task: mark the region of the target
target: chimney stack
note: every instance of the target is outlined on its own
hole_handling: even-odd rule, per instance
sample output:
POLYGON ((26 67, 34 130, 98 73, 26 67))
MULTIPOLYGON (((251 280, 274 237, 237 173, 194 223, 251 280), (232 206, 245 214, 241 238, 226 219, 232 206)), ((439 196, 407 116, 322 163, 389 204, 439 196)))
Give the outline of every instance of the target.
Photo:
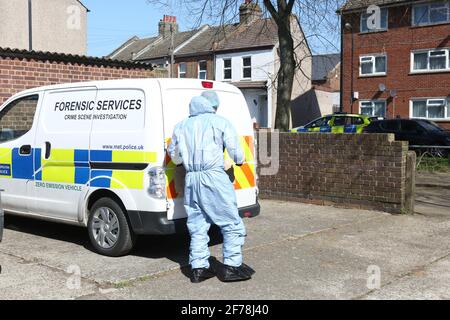
POLYGON ((241 5, 239 9, 240 17, 240 24, 243 24, 248 25, 257 20, 263 18, 263 13, 261 7, 257 4, 259 3, 255 3, 251 0, 245 0, 243 4, 241 5))
POLYGON ((178 27, 177 20, 175 16, 164 15, 163 19, 159 21, 159 35, 165 38, 171 35, 171 28, 173 28, 173 33, 177 33, 178 31, 178 27))

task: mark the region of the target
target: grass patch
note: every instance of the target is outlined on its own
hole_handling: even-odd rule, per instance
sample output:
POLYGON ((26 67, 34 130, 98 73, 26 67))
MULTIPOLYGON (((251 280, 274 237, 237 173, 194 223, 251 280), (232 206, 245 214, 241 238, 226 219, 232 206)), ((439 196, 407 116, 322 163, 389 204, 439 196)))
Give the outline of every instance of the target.
POLYGON ((447 158, 431 157, 425 156, 423 157, 418 157, 417 171, 419 172, 434 173, 450 173, 450 160, 447 158))

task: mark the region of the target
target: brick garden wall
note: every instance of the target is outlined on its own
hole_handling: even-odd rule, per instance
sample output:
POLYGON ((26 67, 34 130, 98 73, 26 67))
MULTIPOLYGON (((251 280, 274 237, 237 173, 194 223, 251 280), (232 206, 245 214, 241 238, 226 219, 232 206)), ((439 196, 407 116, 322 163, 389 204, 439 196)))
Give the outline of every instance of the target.
POLYGON ((54 84, 98 80, 103 80, 129 78, 144 78, 167 77, 166 73, 159 71, 154 71, 149 65, 135 64, 103 59, 74 56, 12 50, 6 49, 7 50, 0 49, 0 104, 17 92, 30 88, 54 84))
MULTIPOLYGON (((303 202, 315 204, 379 210, 394 213, 409 212, 413 211, 414 192, 413 181, 415 166, 406 164, 415 162, 414 155, 408 154, 408 146, 407 142, 394 141, 393 135, 381 134, 302 134, 280 133, 279 171, 276 175, 270 176, 259 175, 260 198, 303 202)), ((260 173, 262 165, 258 166, 260 173)))

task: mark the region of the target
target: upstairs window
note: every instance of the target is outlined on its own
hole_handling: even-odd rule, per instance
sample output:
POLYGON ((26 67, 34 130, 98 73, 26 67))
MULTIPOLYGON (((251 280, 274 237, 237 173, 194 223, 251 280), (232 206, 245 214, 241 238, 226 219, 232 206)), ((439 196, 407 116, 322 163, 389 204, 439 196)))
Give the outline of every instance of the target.
POLYGON ((246 79, 251 79, 252 75, 251 57, 244 57, 243 60, 243 78, 246 79))
POLYGON ((441 1, 432 3, 413 5, 413 13, 412 26, 419 26, 437 24, 450 22, 450 1, 441 1))
POLYGON ((186 78, 186 63, 180 63, 178 67, 178 77, 181 78, 186 78))
POLYGON ((372 55, 368 56, 364 56, 360 57, 360 75, 363 76, 367 76, 386 75, 387 71, 387 59, 386 55, 372 55))
POLYGON ((207 78, 207 62, 205 61, 200 61, 198 64, 198 75, 199 79, 206 80, 207 78))
POLYGON ((232 63, 231 59, 223 59, 224 67, 224 80, 231 80, 232 78, 232 63))
POLYGON ((385 8, 380 10, 380 28, 374 28, 370 25, 369 24, 369 18, 373 15, 365 13, 361 14, 361 18, 360 23, 361 21, 360 32, 363 33, 386 31, 388 28, 388 9, 385 8))
POLYGON ((436 49, 438 50, 418 51, 412 53, 412 61, 411 72, 422 72, 445 71, 450 71, 450 49, 436 49))

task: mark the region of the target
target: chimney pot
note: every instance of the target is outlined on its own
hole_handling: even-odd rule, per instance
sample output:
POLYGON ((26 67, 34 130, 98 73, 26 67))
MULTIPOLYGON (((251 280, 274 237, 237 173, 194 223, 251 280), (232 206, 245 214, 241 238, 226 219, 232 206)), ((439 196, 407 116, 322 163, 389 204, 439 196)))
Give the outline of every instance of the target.
POLYGON ((165 38, 166 37, 170 36, 171 32, 172 29, 174 33, 178 33, 178 26, 176 16, 164 15, 162 20, 159 23, 159 35, 165 38))
POLYGON ((257 20, 263 18, 263 13, 261 7, 257 4, 259 3, 255 3, 251 0, 245 0, 243 4, 241 5, 239 9, 240 19, 240 24, 244 24, 248 25, 257 20))

